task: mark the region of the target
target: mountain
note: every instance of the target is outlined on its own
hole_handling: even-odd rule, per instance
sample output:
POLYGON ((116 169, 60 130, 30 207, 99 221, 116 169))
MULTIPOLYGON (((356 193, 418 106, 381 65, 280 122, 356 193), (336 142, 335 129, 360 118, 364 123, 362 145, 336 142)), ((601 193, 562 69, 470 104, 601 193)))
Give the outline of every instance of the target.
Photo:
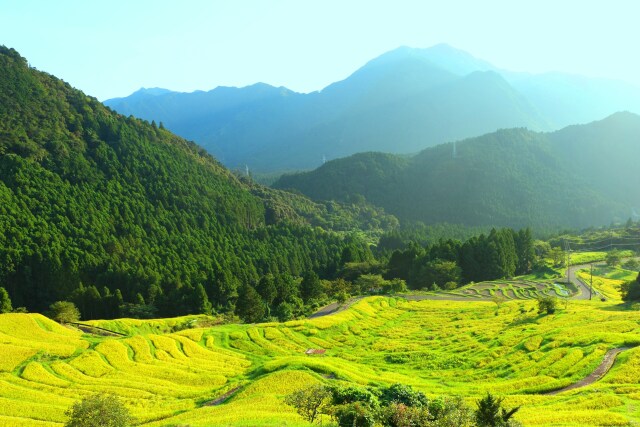
POLYGON ((452 142, 427 149, 410 158, 380 153, 363 153, 329 162, 313 171, 282 176, 274 187, 293 189, 318 200, 364 200, 381 207, 401 219, 428 223, 449 222, 476 226, 493 225, 518 227, 531 226, 540 228, 583 227, 628 219, 634 207, 640 206, 640 189, 637 178, 637 168, 632 167, 640 156, 640 116, 629 113, 618 113, 601 121, 579 126, 572 126, 553 133, 538 133, 523 129, 502 130, 479 137, 457 142, 454 149, 452 142))
MULTIPOLYGON (((122 116, 51 75, 32 69, 15 50, 0 46, 0 285, 8 290, 14 305, 40 311, 56 300, 74 300, 80 305, 84 317, 115 315, 104 311, 104 301, 116 298, 125 303, 143 305, 155 302, 161 316, 201 311, 203 302, 209 299, 217 310, 232 311, 240 283, 249 284, 268 273, 289 277, 313 270, 326 276, 339 267, 343 249, 367 251, 365 242, 344 232, 356 229, 381 229, 396 223, 395 219, 369 207, 349 208, 336 203, 318 204, 300 196, 262 187, 232 174, 203 149, 149 122, 122 116)), ((165 96, 160 91, 147 92, 140 96, 165 96)))
POLYGON ((220 87, 207 92, 180 93, 144 89, 124 98, 106 100, 105 104, 123 114, 161 122, 170 130, 197 142, 231 168, 246 168, 259 172, 309 169, 319 166, 324 159, 333 159, 365 151, 381 151, 395 153, 413 153, 434 145, 484 134, 503 128, 525 127, 537 131, 550 131, 572 124, 589 122, 624 109, 640 113, 640 89, 620 82, 556 73, 535 75, 502 70, 463 51, 442 44, 426 49, 401 47, 373 59, 342 81, 331 84, 319 92, 303 94, 261 83, 243 88, 220 87))

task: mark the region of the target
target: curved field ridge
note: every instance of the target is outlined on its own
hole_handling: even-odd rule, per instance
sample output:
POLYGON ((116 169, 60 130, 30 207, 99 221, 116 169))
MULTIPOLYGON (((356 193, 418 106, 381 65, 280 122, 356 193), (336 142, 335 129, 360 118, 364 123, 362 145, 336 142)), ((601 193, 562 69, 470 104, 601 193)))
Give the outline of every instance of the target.
POLYGON ((567 391, 575 389, 589 385, 595 382, 604 376, 612 367, 618 354, 626 350, 630 349, 630 347, 619 347, 610 350, 606 353, 600 365, 588 376, 582 380, 561 389, 545 393, 547 395, 555 395, 567 391))

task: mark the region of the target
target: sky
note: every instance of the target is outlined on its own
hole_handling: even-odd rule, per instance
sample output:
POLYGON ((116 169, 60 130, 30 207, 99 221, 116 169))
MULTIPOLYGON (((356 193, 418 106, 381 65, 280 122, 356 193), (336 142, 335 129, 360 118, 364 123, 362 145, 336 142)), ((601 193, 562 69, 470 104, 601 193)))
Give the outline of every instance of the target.
POLYGON ((312 92, 345 78, 374 57, 400 46, 424 48, 444 42, 506 70, 535 72, 559 71, 622 80, 640 86, 639 24, 640 4, 637 0, 489 0, 395 1, 328 0, 316 1, 294 0, 0 0, 0 43, 18 50, 33 66, 56 76, 100 100, 128 95, 142 87, 161 87, 179 91, 209 90, 219 86, 242 86, 263 82, 301 92, 312 92))

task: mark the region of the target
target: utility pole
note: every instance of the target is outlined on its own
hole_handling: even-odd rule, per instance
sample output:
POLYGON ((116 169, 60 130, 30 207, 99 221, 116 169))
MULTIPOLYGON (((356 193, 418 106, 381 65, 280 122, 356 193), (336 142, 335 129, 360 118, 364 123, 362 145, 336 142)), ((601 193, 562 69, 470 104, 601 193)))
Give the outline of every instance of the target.
POLYGON ((565 245, 567 253, 567 284, 569 284, 571 283, 570 278, 570 248, 569 243, 566 239, 565 241, 565 245))
POLYGON ((590 295, 589 300, 593 299, 592 298, 593 288, 593 263, 591 263, 590 266, 590 295))

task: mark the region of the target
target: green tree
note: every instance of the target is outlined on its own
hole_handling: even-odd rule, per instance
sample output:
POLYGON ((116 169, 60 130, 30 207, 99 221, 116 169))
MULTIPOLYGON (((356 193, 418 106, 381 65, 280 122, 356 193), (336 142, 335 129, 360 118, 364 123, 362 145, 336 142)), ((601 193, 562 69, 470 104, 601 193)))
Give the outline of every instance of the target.
POLYGON ((262 321, 265 315, 265 305, 262 299, 255 289, 250 284, 243 284, 240 288, 238 298, 236 305, 236 314, 246 322, 249 323, 254 323, 262 321))
POLYGON ((328 388, 322 385, 315 385, 308 388, 296 391, 293 393, 285 397, 285 403, 295 408, 299 415, 301 415, 307 422, 314 423, 329 406, 331 402, 332 393, 328 388))
POLYGON ((358 277, 355 283, 356 288, 358 293, 376 293, 382 291, 387 283, 387 282, 381 275, 377 274, 365 274, 358 277))
POLYGON ((66 413, 69 418, 64 427, 127 427, 131 424, 132 420, 128 410, 116 396, 104 394, 95 394, 75 403, 66 413))
POLYGON ((300 285, 300 295, 304 302, 307 303, 312 300, 321 298, 323 292, 323 288, 318 276, 315 272, 311 271, 304 275, 303 279, 300 285))
POLYGON ((636 279, 636 280, 624 283, 621 290, 622 292, 622 297, 624 301, 636 301, 640 300, 640 272, 636 279))
POLYGON ((556 298, 549 296, 545 296, 538 298, 538 312, 541 314, 545 313, 549 315, 555 313, 557 302, 556 298))
POLYGON ((258 292, 268 306, 272 305, 278 294, 278 290, 275 283, 275 277, 270 273, 262 277, 258 283, 256 287, 257 292, 258 292))
POLYGON ((12 311, 12 305, 8 292, 2 287, 0 287, 0 314, 3 313, 8 313, 12 311))
POLYGON ((614 267, 620 264, 621 260, 621 255, 619 250, 612 250, 607 253, 605 260, 607 265, 611 267, 614 267))
POLYGON ((200 314, 204 314, 208 315, 211 314, 212 306, 209 300, 206 292, 202 284, 198 284, 195 288, 196 309, 196 313, 200 314))
POLYGON ((565 257, 566 259, 565 252, 559 247, 553 247, 548 253, 548 255, 552 262, 553 266, 558 267, 562 267, 565 263, 565 257))
POLYGON ((49 310, 49 317, 54 320, 60 323, 64 323, 77 322, 80 318, 80 313, 76 306, 72 302, 64 301, 57 301, 50 305, 49 310))
POLYGON ((478 427, 508 427, 520 425, 512 419, 513 415, 519 410, 519 406, 509 410, 502 407, 502 398, 497 398, 487 392, 487 395, 477 402, 477 407, 475 414, 476 423, 478 427))

